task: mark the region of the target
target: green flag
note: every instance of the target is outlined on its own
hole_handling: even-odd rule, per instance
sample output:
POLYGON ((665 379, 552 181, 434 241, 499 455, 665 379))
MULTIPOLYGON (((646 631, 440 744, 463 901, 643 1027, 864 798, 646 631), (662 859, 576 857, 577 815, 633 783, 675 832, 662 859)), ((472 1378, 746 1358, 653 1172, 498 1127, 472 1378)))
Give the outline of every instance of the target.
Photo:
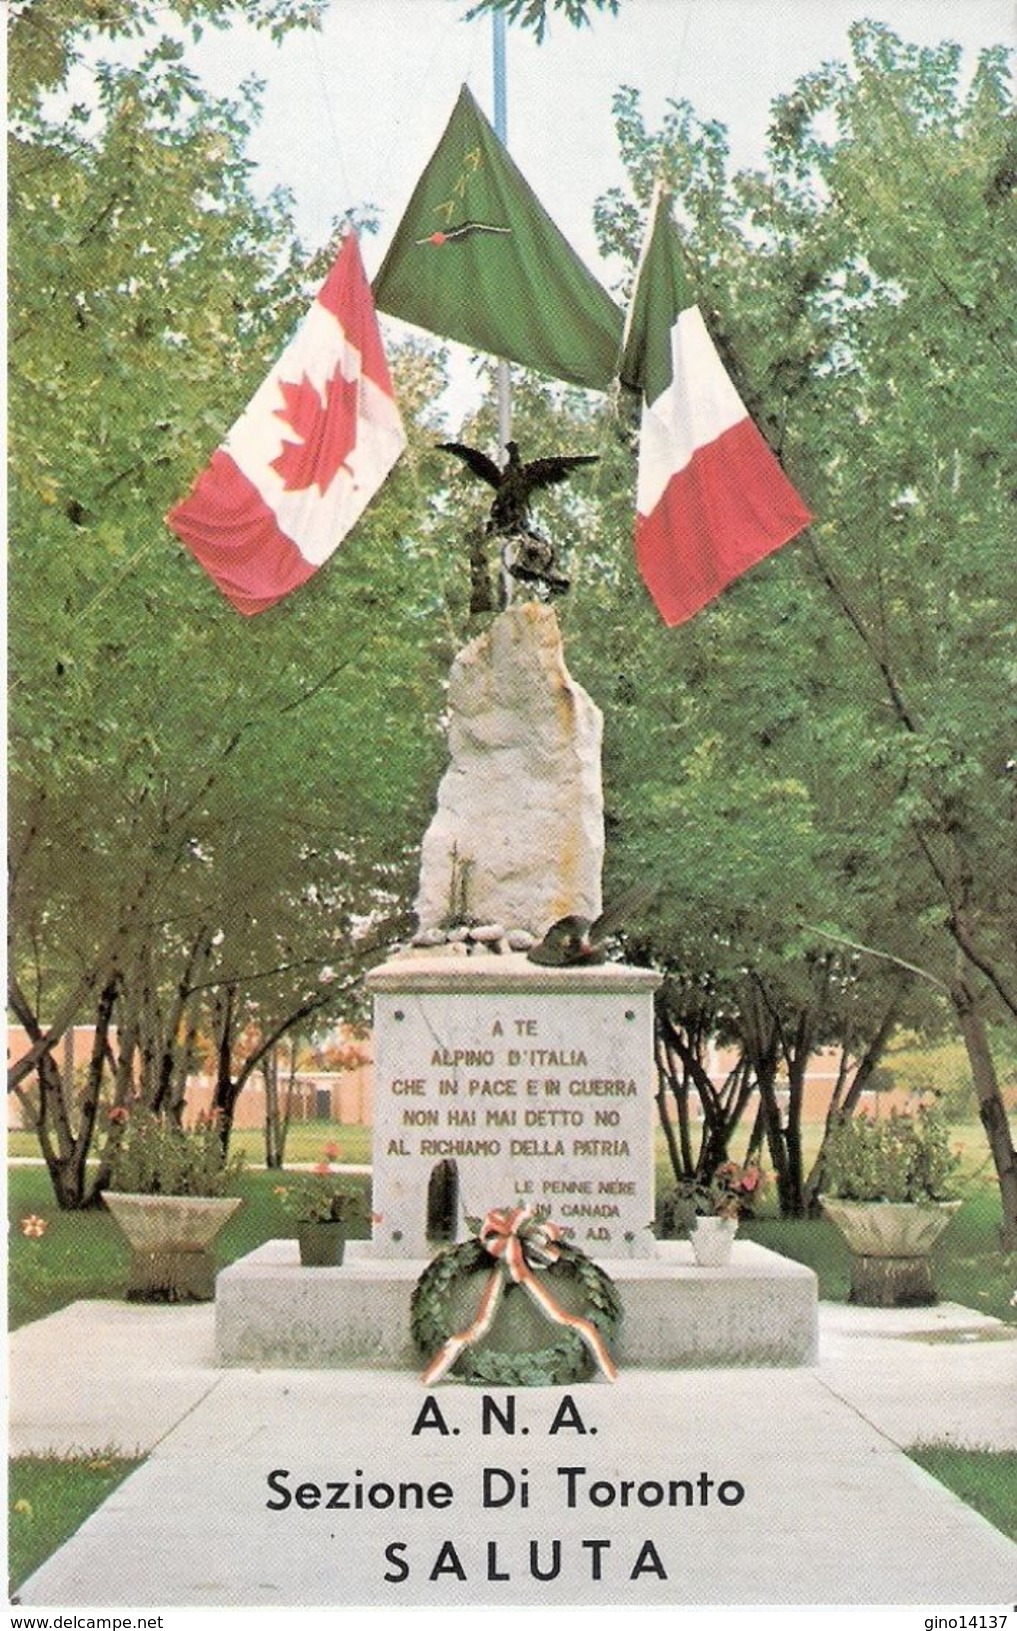
POLYGON ((574 384, 605 390, 615 378, 623 325, 622 314, 555 227, 464 84, 447 127, 416 188, 372 288, 377 308, 432 332, 574 384))

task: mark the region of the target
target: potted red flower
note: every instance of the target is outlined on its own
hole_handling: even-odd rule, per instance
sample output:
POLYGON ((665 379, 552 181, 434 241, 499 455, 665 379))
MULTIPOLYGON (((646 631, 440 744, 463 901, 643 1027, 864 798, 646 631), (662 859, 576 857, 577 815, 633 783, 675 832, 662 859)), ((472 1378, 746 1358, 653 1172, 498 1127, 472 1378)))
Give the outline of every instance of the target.
POLYGON ((294 1219, 302 1266, 324 1267, 341 1265, 352 1225, 369 1220, 368 1204, 361 1191, 342 1178, 334 1167, 335 1145, 326 1148, 326 1159, 316 1165, 313 1171, 294 1183, 276 1187, 283 1209, 294 1219))
POLYGON ((673 1219, 687 1229, 696 1261, 701 1266, 723 1266, 729 1262, 740 1218, 760 1192, 766 1178, 759 1166, 751 1163, 742 1165, 729 1160, 719 1164, 709 1179, 690 1179, 678 1184, 668 1197, 668 1212, 673 1219))

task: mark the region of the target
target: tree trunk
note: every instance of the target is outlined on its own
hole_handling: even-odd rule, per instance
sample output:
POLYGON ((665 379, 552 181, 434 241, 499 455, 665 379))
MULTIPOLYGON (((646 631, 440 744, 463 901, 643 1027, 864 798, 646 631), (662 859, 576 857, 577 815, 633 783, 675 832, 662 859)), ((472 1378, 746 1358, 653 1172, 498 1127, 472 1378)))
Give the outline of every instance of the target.
POLYGON ((706 1011, 681 1019, 669 1012, 665 1001, 659 993, 655 1009, 655 1030, 658 1091, 656 1100, 676 1181, 709 1177, 728 1157, 729 1143, 748 1106, 755 1084, 752 1066, 746 1048, 742 1048, 735 1065, 718 1087, 704 1062, 714 1016, 706 1011), (694 1150, 689 1106, 690 1088, 694 1086, 703 1117, 698 1150, 694 1150), (668 1113, 667 1088, 674 1097, 678 1121, 678 1136, 668 1113))
MULTIPOLYGON (((752 1065, 759 1094, 758 1125, 762 1129, 775 1177, 781 1216, 795 1216, 796 1199, 792 1168, 789 1162, 787 1140, 776 1089, 776 1074, 781 1051, 779 1022, 770 1011, 760 982, 748 986, 742 1010, 743 1045, 752 1065)), ((754 1131, 753 1146, 759 1141, 754 1131)))
POLYGON ((854 1113, 862 1093, 873 1075, 884 1053, 896 1025, 905 993, 912 983, 912 975, 904 975, 897 987, 874 1036, 870 1039, 852 1080, 844 1093, 847 1044, 844 1049, 837 1085, 827 1113, 822 1142, 804 1188, 805 1211, 810 1215, 817 1215, 818 1198, 823 1182, 826 1143, 832 1129, 854 1113))
POLYGON ((759 1114, 776 1181, 780 1213, 783 1218, 797 1216, 792 1170, 788 1158, 788 1148, 776 1088, 777 1055, 769 1052, 755 1061, 757 1082, 759 1093, 759 1114))
MULTIPOLYGON (((86 1094, 79 1119, 79 1130, 75 1132, 73 1097, 50 1047, 39 1047, 53 1032, 44 1034, 38 1017, 20 986, 12 979, 10 986, 10 1006, 32 1042, 39 1090, 37 1106, 32 1111, 30 1097, 20 1088, 20 1078, 13 1088, 22 1104, 31 1110, 33 1125, 48 1172, 57 1205, 62 1210, 77 1210, 88 1204, 91 1197, 85 1194, 86 1160, 94 1126, 95 1105, 86 1094)), ((107 973, 96 1018, 98 1066, 100 1074, 107 1043, 109 1021, 118 980, 117 972, 107 973)))
POLYGON ((995 1164, 1003 1211, 1001 1243, 1005 1251, 1017 1250, 1017 1157, 979 1002, 963 970, 951 987, 951 998, 959 1023, 970 1065, 982 1123, 995 1164))
POLYGON ((236 1102, 241 1084, 235 1083, 232 1076, 232 1061, 233 1029, 236 995, 236 986, 228 985, 216 1002, 216 1020, 218 1031, 216 1058, 216 1077, 213 1095, 213 1109, 220 1119, 220 1130, 224 1151, 227 1151, 236 1102))
POLYGON ((278 1046, 274 1047, 267 1053, 260 1066, 265 1085, 265 1162, 267 1170, 278 1170, 284 1166, 286 1140, 289 1128, 295 1072, 296 1047, 291 1043, 288 1077, 284 1096, 280 1094, 280 1075, 278 1046))
POLYGON ((173 1003, 163 1031, 158 1077, 158 1099, 152 1108, 179 1116, 182 1110, 195 1022, 185 1031, 185 1017, 194 992, 198 969, 206 963, 211 944, 211 932, 202 927, 191 943, 184 966, 176 986, 173 1003), (179 1038, 183 1032, 185 1038, 182 1049, 179 1038))
POLYGON ((114 971, 102 991, 96 1016, 94 1036, 86 1089, 79 1112, 78 1128, 72 1160, 73 1187, 79 1198, 77 1205, 88 1205, 97 1199, 96 1185, 89 1193, 87 1189, 87 1157, 91 1147, 100 1100, 103 1074, 109 1054, 109 1033, 120 982, 118 971, 114 971))
POLYGON ((664 1023, 658 1013, 656 1028, 656 1044, 657 1086, 656 1101, 659 1118, 664 1134, 673 1177, 676 1183, 681 1181, 691 1167, 691 1148, 688 1135, 687 1110, 671 1051, 664 1033, 664 1023), (667 1094, 669 1086, 676 1105, 679 1122, 680 1144, 669 1110, 667 1094))
POLYGON ((805 1077, 812 1050, 813 1033, 808 1012, 801 1012, 794 1047, 785 1051, 785 1060, 788 1069, 789 1091, 788 1112, 784 1135, 787 1155, 787 1196, 790 1212, 783 1214, 802 1218, 807 1211, 804 1190, 804 1163, 802 1147, 802 1121, 805 1087, 805 1077))

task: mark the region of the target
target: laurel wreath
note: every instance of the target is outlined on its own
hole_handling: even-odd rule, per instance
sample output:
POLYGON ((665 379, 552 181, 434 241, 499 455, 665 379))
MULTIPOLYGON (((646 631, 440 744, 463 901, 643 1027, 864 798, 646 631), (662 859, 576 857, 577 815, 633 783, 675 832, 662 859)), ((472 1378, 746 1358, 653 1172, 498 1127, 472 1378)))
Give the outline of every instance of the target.
MULTIPOLYGON (((500 1352, 482 1344, 463 1351, 452 1368, 455 1374, 470 1384, 500 1386, 560 1385, 584 1380, 594 1368, 589 1350, 577 1332, 566 1329, 551 1346, 522 1352, 500 1352)), ((439 1350, 454 1332, 453 1302, 457 1284, 479 1271, 491 1270, 492 1259, 478 1238, 474 1237, 439 1252, 417 1280, 411 1299, 411 1332, 418 1348, 427 1358, 439 1350)), ((560 1278, 576 1281, 585 1295, 583 1314, 609 1342, 621 1321, 622 1308, 617 1288, 609 1276, 579 1248, 559 1242, 557 1261, 541 1271, 550 1281, 560 1278)))

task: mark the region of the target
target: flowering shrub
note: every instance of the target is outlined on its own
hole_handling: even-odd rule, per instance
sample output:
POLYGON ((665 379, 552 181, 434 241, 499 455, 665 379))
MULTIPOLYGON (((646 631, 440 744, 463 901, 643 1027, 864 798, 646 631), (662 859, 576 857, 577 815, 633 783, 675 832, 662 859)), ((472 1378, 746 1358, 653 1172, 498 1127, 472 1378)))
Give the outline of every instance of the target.
POLYGON ((951 1181, 960 1159, 950 1148, 947 1127, 935 1109, 921 1106, 915 1115, 892 1110, 888 1117, 877 1119, 855 1115, 835 1127, 828 1136, 824 1154, 824 1193, 847 1200, 908 1202, 947 1199, 951 1192, 951 1181))
POLYGON ((709 1179, 689 1179, 680 1182, 662 1198, 659 1218, 662 1233, 666 1235, 685 1233, 697 1215, 738 1219, 764 1187, 765 1175, 759 1167, 753 1164, 740 1165, 732 1160, 720 1164, 709 1179))
POLYGON ((759 1193, 764 1185, 764 1173, 755 1164, 741 1165, 732 1161, 726 1161, 718 1166, 706 1188, 706 1195, 709 1203, 706 1215, 737 1218, 759 1193))
POLYGON ((115 1192, 177 1196, 221 1196, 228 1192, 243 1165, 243 1155, 224 1156, 218 1116, 202 1116, 191 1127, 184 1127, 165 1115, 158 1115, 145 1108, 132 1108, 129 1113, 122 1106, 109 1117, 121 1130, 111 1161, 110 1188, 115 1192))
POLYGON ((276 1191, 284 1211, 298 1223, 367 1221, 369 1216, 367 1202, 361 1191, 344 1180, 335 1171, 332 1164, 339 1150, 333 1143, 326 1147, 326 1159, 318 1163, 313 1172, 290 1184, 277 1186, 276 1191))

